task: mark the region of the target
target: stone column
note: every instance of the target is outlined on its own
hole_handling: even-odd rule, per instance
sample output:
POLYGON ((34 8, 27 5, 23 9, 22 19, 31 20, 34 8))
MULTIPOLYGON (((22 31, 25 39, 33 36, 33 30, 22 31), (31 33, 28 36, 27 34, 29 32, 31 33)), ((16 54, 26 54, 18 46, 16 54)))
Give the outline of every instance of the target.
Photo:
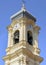
POLYGON ((8 28, 8 47, 12 46, 13 39, 12 38, 12 28, 8 28))
POLYGON ((22 22, 19 24, 21 25, 20 30, 20 41, 25 41, 26 40, 27 42, 27 36, 26 27, 26 23, 25 25, 22 19, 22 22))

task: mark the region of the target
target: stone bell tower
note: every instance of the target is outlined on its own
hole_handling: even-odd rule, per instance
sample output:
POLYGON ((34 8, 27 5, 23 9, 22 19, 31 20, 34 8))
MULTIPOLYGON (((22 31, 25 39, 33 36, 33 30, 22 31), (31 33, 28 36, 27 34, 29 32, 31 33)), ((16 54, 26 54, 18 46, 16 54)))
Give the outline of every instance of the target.
POLYGON ((40 65, 40 64, 43 60, 43 58, 39 56, 40 52, 40 49, 38 47, 38 36, 40 28, 40 27, 36 25, 36 18, 29 13, 23 6, 22 9, 20 11, 15 14, 11 16, 11 21, 12 21, 11 25, 10 25, 7 27, 8 31, 8 46, 6 50, 6 56, 4 57, 3 58, 5 62, 5 65, 40 65))

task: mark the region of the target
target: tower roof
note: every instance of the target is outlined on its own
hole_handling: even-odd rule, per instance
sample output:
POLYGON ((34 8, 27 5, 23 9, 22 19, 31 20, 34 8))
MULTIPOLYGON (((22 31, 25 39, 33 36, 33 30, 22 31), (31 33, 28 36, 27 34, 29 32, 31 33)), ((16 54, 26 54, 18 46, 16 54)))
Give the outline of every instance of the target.
POLYGON ((11 20, 18 19, 19 18, 21 18, 24 17, 22 18, 27 17, 29 19, 35 20, 33 21, 36 22, 36 18, 29 13, 25 8, 23 8, 15 14, 11 16, 11 20))

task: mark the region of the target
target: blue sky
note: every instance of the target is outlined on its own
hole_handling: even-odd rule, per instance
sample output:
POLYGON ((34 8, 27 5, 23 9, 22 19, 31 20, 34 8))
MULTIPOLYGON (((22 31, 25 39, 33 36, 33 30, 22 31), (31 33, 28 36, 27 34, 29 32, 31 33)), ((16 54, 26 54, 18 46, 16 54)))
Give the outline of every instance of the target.
MULTIPOLYGON (((2 59, 3 55, 4 57, 6 53, 5 49, 6 50, 8 42, 8 35, 7 26, 11 23, 10 16, 17 12, 21 9, 22 3, 21 5, 21 0, 0 0, 0 65, 4 65, 4 61, 2 59)), ((38 42, 39 46, 39 47, 41 51, 40 56, 41 56, 45 59, 44 60, 41 64, 41 65, 45 64, 44 65, 46 64, 46 0, 24 0, 26 1, 25 5, 27 10, 34 16, 35 16, 37 20, 36 24, 37 22, 37 26, 38 24, 41 28, 39 35, 39 44, 38 42)))

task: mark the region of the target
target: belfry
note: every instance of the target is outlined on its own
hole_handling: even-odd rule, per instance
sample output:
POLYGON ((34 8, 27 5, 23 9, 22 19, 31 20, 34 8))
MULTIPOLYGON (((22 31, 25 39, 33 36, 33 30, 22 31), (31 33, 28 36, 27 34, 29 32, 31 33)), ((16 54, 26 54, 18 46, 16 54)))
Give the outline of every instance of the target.
POLYGON ((4 61, 5 61, 5 65, 40 65, 40 64, 43 60, 42 56, 41 58, 40 55, 40 50, 38 46, 38 36, 40 28, 40 27, 36 25, 36 18, 29 13, 25 8, 24 6, 23 6, 20 11, 15 14, 11 16, 11 19, 12 23, 7 27, 8 31, 8 45, 6 51, 6 56, 3 57, 4 61))

